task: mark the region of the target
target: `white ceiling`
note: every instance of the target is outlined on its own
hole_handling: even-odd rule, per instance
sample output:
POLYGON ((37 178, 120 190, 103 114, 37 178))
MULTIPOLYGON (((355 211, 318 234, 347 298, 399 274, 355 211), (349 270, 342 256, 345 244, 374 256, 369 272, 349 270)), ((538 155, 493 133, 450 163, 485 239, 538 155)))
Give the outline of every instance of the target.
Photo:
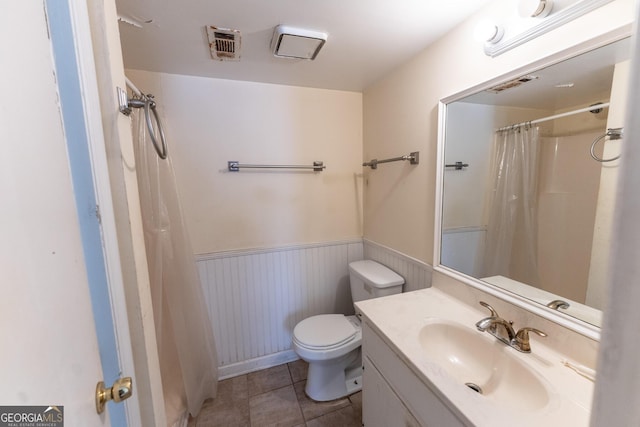
POLYGON ((142 23, 142 28, 120 22, 120 29, 125 67, 158 72, 354 91, 360 91, 415 55, 485 5, 491 0, 275 0, 192 0, 180 1, 158 0, 117 0, 118 14, 129 20, 142 23), (272 55, 270 45, 274 27, 280 24, 328 33, 328 40, 314 61, 277 58, 272 55), (242 35, 241 58, 239 62, 211 60, 205 27, 209 25, 240 30, 242 35))
POLYGON ((540 70, 534 70, 528 73, 538 78, 520 86, 505 90, 496 94, 486 91, 479 92, 460 101, 493 105, 552 110, 560 110, 564 108, 582 105, 587 106, 596 101, 608 103, 615 64, 629 59, 631 51, 631 43, 629 37, 540 70), (556 87, 556 85, 564 85, 573 83, 573 87, 556 87))

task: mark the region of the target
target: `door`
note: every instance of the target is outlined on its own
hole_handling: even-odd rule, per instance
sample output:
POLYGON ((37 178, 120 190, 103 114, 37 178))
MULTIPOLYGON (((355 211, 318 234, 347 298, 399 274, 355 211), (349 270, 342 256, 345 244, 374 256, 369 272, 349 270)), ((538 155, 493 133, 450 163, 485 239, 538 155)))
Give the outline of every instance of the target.
POLYGON ((104 379, 108 386, 114 381, 103 373, 105 355, 111 352, 117 356, 115 338, 105 340, 104 336, 114 336, 113 321, 100 325, 100 333, 96 334, 94 318, 111 313, 106 282, 96 284, 106 292, 107 298, 96 301, 94 287, 101 273, 106 281, 103 259, 96 258, 101 252, 101 242, 87 238, 87 229, 92 227, 87 218, 98 218, 95 204, 78 190, 77 173, 84 160, 73 159, 79 148, 69 145, 76 122, 62 113, 60 100, 70 99, 68 89, 62 89, 63 74, 56 74, 45 8, 42 2, 4 2, 0 7, 0 56, 4 65, 0 68, 0 151, 0 284, 2 291, 0 302, 0 376, 3 380, 0 390, 0 406, 56 406, 64 410, 65 426, 127 425, 122 406, 109 405, 108 413, 97 415, 94 402, 96 383, 104 379))

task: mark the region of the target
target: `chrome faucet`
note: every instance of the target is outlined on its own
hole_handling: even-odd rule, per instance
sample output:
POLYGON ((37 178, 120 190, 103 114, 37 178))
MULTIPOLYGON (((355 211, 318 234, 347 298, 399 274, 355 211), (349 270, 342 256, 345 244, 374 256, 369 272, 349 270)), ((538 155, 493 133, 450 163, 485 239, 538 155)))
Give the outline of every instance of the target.
POLYGON ((511 323, 497 316, 491 316, 486 318, 485 318, 476 323, 476 326, 479 331, 483 332, 487 331, 501 341, 510 346, 511 341, 514 339, 516 334, 511 323))
POLYGON ((545 338, 547 334, 537 329, 526 327, 522 328, 516 332, 513 327, 513 322, 501 318, 495 310, 487 303, 481 301, 480 304, 491 312, 490 316, 482 319, 476 323, 476 328, 482 332, 488 332, 500 341, 521 352, 527 353, 531 352, 529 337, 529 332, 533 332, 545 338))

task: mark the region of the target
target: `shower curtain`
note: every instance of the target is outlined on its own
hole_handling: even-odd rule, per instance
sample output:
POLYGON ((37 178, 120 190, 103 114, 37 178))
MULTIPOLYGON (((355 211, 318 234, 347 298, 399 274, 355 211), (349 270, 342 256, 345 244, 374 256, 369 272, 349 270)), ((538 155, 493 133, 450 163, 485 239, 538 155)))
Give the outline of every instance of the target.
POLYGON ((539 152, 539 128, 525 125, 496 132, 494 143, 494 156, 492 160, 492 177, 487 229, 483 263, 485 277, 501 275, 533 285, 537 285, 539 281, 537 262, 537 222, 536 213, 538 160, 539 152))
POLYGON ((205 399, 215 396, 217 385, 217 358, 212 329, 205 304, 189 237, 183 221, 170 156, 163 160, 158 156, 149 137, 143 109, 138 109, 133 113, 134 146, 145 243, 149 271, 154 319, 168 425, 173 425, 186 416, 186 409, 193 416, 197 415, 205 399))

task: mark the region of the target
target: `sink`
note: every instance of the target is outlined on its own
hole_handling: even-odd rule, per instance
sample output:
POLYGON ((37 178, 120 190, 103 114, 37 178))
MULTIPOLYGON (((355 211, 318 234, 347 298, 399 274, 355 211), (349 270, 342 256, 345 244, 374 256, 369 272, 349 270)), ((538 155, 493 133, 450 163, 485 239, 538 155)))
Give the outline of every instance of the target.
POLYGON ((439 366, 456 381, 479 393, 485 398, 495 404, 517 410, 536 411, 546 406, 550 400, 548 389, 535 372, 515 356, 514 351, 490 335, 461 324, 440 319, 428 319, 419 332, 419 341, 426 358, 439 366))

